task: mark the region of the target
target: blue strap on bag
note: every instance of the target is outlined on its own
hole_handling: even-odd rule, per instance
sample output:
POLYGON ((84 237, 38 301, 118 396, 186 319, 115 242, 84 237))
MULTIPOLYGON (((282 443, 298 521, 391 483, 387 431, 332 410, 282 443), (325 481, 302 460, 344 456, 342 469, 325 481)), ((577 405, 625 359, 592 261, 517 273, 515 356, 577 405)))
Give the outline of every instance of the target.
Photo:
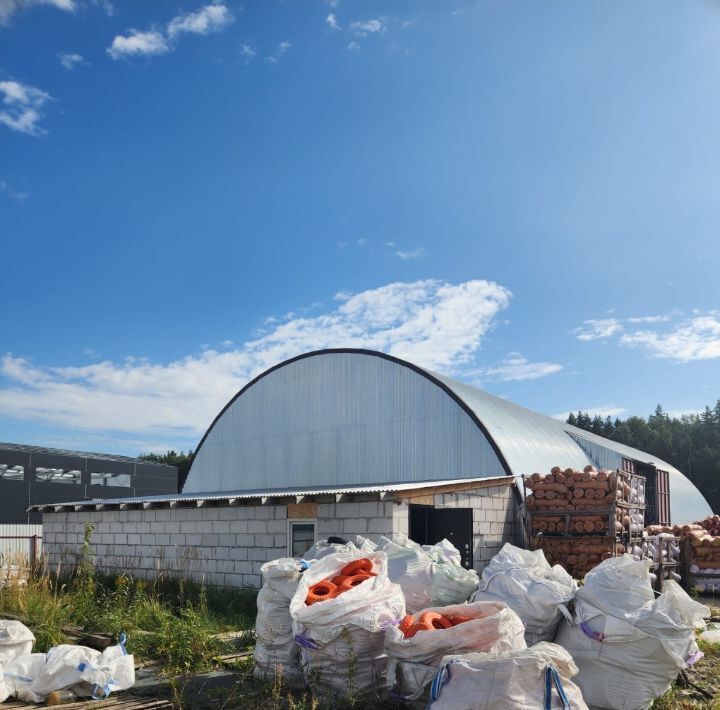
POLYGON ((556 668, 551 665, 547 666, 545 676, 545 701, 544 710, 552 710, 552 700, 553 684, 555 687, 561 700, 563 710, 571 710, 571 706, 564 690, 560 676, 556 668))

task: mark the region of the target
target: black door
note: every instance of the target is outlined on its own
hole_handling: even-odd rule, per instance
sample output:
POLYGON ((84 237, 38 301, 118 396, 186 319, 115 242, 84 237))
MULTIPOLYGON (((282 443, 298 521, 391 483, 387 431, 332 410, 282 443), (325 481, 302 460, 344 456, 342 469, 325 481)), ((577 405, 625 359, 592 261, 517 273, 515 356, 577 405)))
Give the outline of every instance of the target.
POLYGON ((468 508, 452 509, 436 509, 430 506, 410 505, 410 538, 421 545, 428 544, 434 544, 446 538, 460 551, 463 566, 469 569, 473 567, 472 510, 468 508))

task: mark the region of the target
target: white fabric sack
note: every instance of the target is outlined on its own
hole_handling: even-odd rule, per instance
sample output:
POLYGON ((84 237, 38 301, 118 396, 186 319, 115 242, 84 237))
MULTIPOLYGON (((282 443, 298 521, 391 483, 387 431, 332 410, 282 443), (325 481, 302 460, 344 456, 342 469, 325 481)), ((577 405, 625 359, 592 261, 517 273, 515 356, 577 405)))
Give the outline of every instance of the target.
POLYGON ((569 603, 573 598, 577 589, 577 582, 559 565, 551 566, 547 561, 542 550, 528 551, 506 543, 483 570, 478 590, 472 597, 472 601, 493 600, 503 601, 518 614, 526 626, 525 636, 528 647, 542 641, 553 641, 562 615, 559 606, 569 603))
POLYGON ((26 702, 39 703, 44 702, 44 696, 36 694, 32 689, 32 684, 41 674, 46 662, 46 653, 28 653, 14 659, 4 667, 4 681, 8 688, 10 695, 26 702))
POLYGON ((441 606, 465 602, 477 588, 478 582, 477 572, 463 568, 459 551, 447 539, 433 546, 421 546, 403 535, 399 534, 391 538, 383 537, 379 539, 377 549, 386 553, 388 557, 388 568, 390 579, 401 586, 405 597, 408 613, 414 613, 432 606, 441 606))
POLYGON ((397 627, 387 628, 385 638, 385 651, 388 657, 387 686, 392 689, 393 696, 404 701, 427 699, 427 691, 442 658, 450 653, 484 652, 498 654, 525 648, 524 626, 519 616, 506 604, 495 601, 482 601, 473 603, 431 608, 423 611, 437 612, 447 616, 462 616, 474 619, 448 629, 418 632, 408 640, 397 627))
POLYGON ((31 653, 35 638, 32 631, 19 621, 15 620, 0 620, 0 664, 4 665, 21 655, 23 655, 31 653))
POLYGON ((556 641, 569 651, 580 670, 576 680, 589 706, 614 710, 644 710, 650 707, 654 699, 665 693, 679 672, 702 657, 695 642, 694 630, 709 613, 708 608, 694 601, 672 580, 666 581, 661 595, 655 600, 651 589, 647 560, 636 562, 629 555, 604 561, 587 575, 575 598, 575 616, 572 624, 566 621, 561 624, 556 641))
POLYGON ((41 703, 47 695, 56 690, 69 689, 79 695, 100 699, 114 692, 132 687, 135 681, 133 656, 126 653, 123 640, 119 645, 109 647, 101 652, 86 647, 63 644, 51 648, 47 654, 26 654, 15 659, 4 668, 4 678, 11 691, 22 700, 41 703))
POLYGON ((431 709, 436 710, 540 710, 547 707, 558 709, 564 708, 560 693, 561 687, 571 710, 588 710, 579 688, 569 679, 578 672, 572 658, 565 649, 551 643, 542 642, 530 648, 512 651, 501 655, 474 653, 462 655, 449 655, 442 659, 441 668, 433 683, 431 709), (550 680, 549 706, 546 701, 546 684, 550 680))
POLYGON ((254 656, 255 664, 254 677, 260 680, 273 681, 282 676, 284 684, 294 687, 302 686, 303 680, 299 665, 300 656, 299 649, 293 638, 292 620, 289 609, 290 601, 296 592, 304 565, 293 558, 283 558, 266 563, 262 567, 263 585, 257 596, 256 641, 254 656))
POLYGON ((387 556, 380 551, 363 555, 330 555, 314 563, 302 576, 290 605, 295 640, 301 645, 301 665, 306 681, 320 692, 328 692, 342 696, 350 696, 380 687, 384 683, 385 659, 383 652, 383 629, 400 621, 405 614, 405 603, 401 588, 389 580, 387 570, 387 556), (376 576, 334 598, 307 606, 305 602, 309 589, 313 584, 338 575, 345 565, 365 556, 372 561, 376 576))

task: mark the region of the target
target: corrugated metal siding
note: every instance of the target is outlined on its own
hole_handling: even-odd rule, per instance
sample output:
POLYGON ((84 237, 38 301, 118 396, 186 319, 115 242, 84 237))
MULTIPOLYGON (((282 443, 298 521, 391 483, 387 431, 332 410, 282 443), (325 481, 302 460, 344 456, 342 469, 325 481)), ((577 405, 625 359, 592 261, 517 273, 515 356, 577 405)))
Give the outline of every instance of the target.
POLYGON ((514 476, 548 471, 554 466, 582 468, 590 463, 598 467, 623 468, 623 458, 659 465, 669 472, 672 521, 683 522, 698 519, 712 512, 698 489, 676 469, 652 455, 617 443, 524 408, 441 375, 428 372, 462 402, 485 427, 493 445, 465 409, 434 381, 423 376, 408 364, 368 352, 321 352, 284 364, 257 381, 228 407, 199 447, 183 492, 223 491, 250 488, 280 488, 289 486, 340 485, 400 481, 416 481, 503 475, 505 470, 493 448, 494 443, 514 476))
POLYGON ((481 421, 501 451, 515 476, 529 475, 535 472, 548 472, 554 466, 582 468, 589 463, 587 455, 562 429, 559 422, 551 418, 525 409, 508 401, 481 391, 471 386, 434 373, 435 377, 451 389, 468 405, 481 421))
POLYGON ((219 491, 243 488, 279 488, 288 486, 340 485, 400 481, 418 481, 500 476, 505 472, 490 443, 466 412, 444 390, 420 374, 396 362, 360 354, 334 353, 298 360, 276 370, 254 384, 225 411, 198 450, 183 492, 219 491))
POLYGON ((39 556, 42 548, 42 525, 4 524, 0 524, 0 567, 16 559, 24 558, 30 560, 33 553, 33 541, 32 536, 37 536, 36 551, 39 556))

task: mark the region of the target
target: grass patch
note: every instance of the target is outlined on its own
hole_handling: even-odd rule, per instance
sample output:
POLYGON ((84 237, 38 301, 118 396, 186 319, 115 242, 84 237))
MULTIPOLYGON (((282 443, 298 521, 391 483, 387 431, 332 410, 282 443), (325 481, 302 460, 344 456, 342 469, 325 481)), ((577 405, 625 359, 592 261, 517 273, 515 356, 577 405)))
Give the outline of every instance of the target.
POLYGON ((215 666, 215 656, 232 651, 227 643, 217 638, 217 634, 229 631, 247 631, 247 646, 252 642, 256 610, 256 592, 252 590, 219 589, 162 574, 151 583, 124 574, 112 576, 96 573, 90 540, 93 530, 87 526, 82 556, 72 573, 60 576, 42 568, 32 569, 27 580, 7 579, 0 587, 0 613, 21 618, 36 635, 35 651, 46 652, 51 646, 68 641, 64 628, 77 628, 87 632, 110 633, 116 638, 124 631, 128 636, 128 650, 140 659, 157 661, 164 673, 171 676, 204 671, 215 666))

